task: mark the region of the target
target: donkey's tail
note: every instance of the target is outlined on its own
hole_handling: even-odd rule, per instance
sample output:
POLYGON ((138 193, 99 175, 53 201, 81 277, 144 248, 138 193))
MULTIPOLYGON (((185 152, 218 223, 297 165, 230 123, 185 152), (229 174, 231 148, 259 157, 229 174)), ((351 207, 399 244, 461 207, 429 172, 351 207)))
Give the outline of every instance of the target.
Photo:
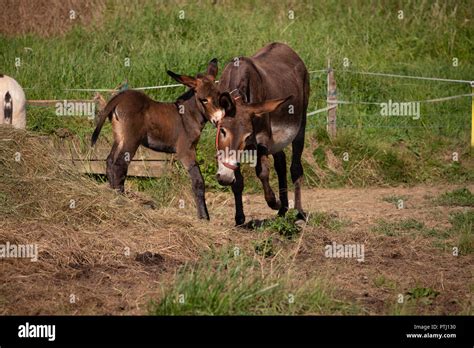
POLYGON ((11 96, 8 90, 4 98, 4 104, 3 102, 4 112, 4 122, 8 124, 12 124, 13 106, 13 101, 11 96))
POLYGON ((104 109, 100 111, 98 118, 98 121, 95 129, 91 138, 91 146, 94 146, 99 136, 101 130, 105 122, 106 118, 110 118, 112 113, 120 101, 121 99, 122 93, 118 93, 120 94, 115 95, 107 104, 104 109))

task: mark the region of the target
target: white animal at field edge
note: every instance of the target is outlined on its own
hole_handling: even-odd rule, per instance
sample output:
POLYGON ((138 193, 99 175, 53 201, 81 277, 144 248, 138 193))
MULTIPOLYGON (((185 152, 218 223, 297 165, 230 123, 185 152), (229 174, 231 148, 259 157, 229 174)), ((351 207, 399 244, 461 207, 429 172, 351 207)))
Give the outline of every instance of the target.
POLYGON ((16 128, 23 129, 26 127, 26 98, 23 90, 16 80, 6 75, 0 74, 0 124, 9 124, 16 128))

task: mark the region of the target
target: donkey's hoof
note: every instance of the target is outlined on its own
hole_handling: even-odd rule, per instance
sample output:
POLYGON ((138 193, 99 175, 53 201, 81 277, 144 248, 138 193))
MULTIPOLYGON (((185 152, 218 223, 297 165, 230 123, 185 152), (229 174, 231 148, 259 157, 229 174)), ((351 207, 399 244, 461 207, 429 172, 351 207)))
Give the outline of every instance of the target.
POLYGON ((274 200, 271 200, 267 201, 268 206, 273 210, 280 210, 281 206, 281 204, 280 200, 272 199, 274 200))
POLYGON ((238 227, 249 230, 255 230, 259 228, 264 226, 268 221, 269 220, 260 220, 256 219, 248 222, 239 226, 238 227))
POLYGON ((280 207, 280 209, 278 211, 278 216, 280 217, 284 217, 286 214, 288 210, 288 208, 286 207, 280 207))
POLYGON ((307 221, 307 214, 305 212, 301 211, 296 215, 296 220, 301 220, 305 222, 307 221))
POLYGON ((245 216, 237 216, 235 217, 235 221, 236 225, 234 226, 242 226, 245 222, 245 216))

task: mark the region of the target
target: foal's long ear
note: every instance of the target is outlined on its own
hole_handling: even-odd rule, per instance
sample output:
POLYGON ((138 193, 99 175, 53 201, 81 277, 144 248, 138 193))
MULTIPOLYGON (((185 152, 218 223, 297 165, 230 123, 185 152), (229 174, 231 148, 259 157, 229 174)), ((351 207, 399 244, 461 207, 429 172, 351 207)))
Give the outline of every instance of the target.
POLYGON ((259 117, 267 113, 273 112, 274 111, 281 105, 293 97, 292 95, 282 99, 273 99, 262 102, 247 104, 246 106, 249 111, 255 115, 253 116, 259 117))
POLYGON ((194 78, 189 76, 183 75, 179 75, 169 70, 167 70, 167 74, 180 83, 194 89, 195 88, 197 84, 197 80, 194 78))
POLYGON ((236 112, 236 108, 234 100, 228 92, 223 92, 219 97, 219 106, 225 110, 225 116, 234 117, 236 112))
POLYGON ((213 79, 215 79, 217 75, 218 71, 218 62, 217 58, 214 58, 209 62, 207 70, 207 75, 213 79))

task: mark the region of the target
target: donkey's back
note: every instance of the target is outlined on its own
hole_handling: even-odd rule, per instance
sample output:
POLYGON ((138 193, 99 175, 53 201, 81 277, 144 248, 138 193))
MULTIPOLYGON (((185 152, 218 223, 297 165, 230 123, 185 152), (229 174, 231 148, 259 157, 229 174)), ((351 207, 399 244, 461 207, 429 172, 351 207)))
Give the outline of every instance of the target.
POLYGON ((301 99, 301 103, 309 94, 309 86, 307 83, 309 76, 307 69, 303 61, 295 51, 287 45, 282 43, 271 43, 263 48, 254 55, 249 58, 263 77, 262 82, 266 91, 266 98, 268 99, 284 97, 290 93, 301 99))

